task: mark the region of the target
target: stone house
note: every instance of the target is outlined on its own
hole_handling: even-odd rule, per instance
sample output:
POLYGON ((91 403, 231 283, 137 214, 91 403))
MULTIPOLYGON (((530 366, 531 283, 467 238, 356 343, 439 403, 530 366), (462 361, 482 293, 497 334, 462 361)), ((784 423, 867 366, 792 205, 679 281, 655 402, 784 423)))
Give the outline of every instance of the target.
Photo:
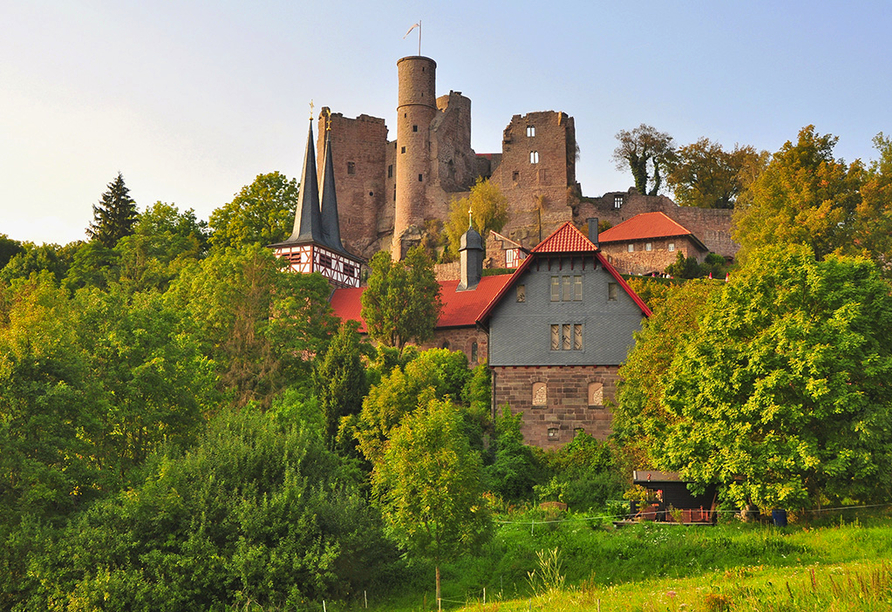
MULTIPOLYGON (((534 249, 513 274, 482 276, 482 239, 472 228, 462 240, 460 280, 440 281, 440 295, 444 305, 432 340, 420 348, 447 348, 464 351, 473 366, 487 358, 492 375, 494 410, 508 403, 514 413, 524 412, 523 434, 527 443, 543 447, 558 447, 570 441, 579 428, 604 441, 611 431, 610 401, 615 395, 618 369, 634 342, 633 332, 640 329, 642 318, 650 315, 650 311, 600 252, 595 245, 568 221, 534 249)), ((334 291, 330 303, 339 317, 359 321, 363 332, 360 301, 364 288, 341 288, 334 291)))
POLYGON ((661 212, 650 212, 636 215, 625 221, 601 233, 597 240, 601 252, 618 271, 625 274, 646 275, 663 273, 667 266, 675 263, 680 252, 685 257, 694 257, 699 264, 703 262, 710 250, 691 231, 661 212))
POLYGON ((568 221, 536 246, 478 318, 478 324, 488 332, 488 362, 492 372, 494 410, 508 403, 513 413, 523 412, 522 432, 527 443, 547 448, 565 445, 580 429, 603 441, 611 431, 610 401, 615 397, 618 370, 634 342, 634 334, 651 311, 589 239, 568 221))

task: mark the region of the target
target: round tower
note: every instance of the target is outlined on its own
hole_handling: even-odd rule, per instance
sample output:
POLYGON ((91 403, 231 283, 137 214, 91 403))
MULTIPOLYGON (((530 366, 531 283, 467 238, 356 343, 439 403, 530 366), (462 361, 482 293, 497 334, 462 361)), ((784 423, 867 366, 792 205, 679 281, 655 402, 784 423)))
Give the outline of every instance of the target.
POLYGON ((420 240, 427 207, 427 186, 430 179, 430 126, 437 112, 435 88, 436 61, 420 56, 409 56, 398 60, 398 105, 395 171, 396 196, 394 220, 394 233, 391 251, 393 259, 401 260, 409 248, 420 240))

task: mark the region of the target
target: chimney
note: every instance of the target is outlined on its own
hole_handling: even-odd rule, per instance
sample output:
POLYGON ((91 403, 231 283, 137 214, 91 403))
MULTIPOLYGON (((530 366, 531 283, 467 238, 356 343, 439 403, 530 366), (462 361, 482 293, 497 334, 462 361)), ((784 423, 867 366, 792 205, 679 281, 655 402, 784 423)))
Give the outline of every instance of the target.
POLYGON ((599 237, 598 222, 598 218, 587 218, 588 228, 588 237, 591 242, 597 246, 599 237))
POLYGON ((469 227, 469 229, 462 235, 460 243, 460 282, 456 291, 474 290, 479 283, 482 276, 483 254, 484 254, 483 241, 480 235, 473 227, 469 227))

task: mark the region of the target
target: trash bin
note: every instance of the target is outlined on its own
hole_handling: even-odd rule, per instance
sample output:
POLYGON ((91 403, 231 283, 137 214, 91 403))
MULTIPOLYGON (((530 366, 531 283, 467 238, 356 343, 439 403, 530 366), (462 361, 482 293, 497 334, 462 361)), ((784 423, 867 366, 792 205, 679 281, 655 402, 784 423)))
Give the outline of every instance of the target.
POLYGON ((787 527, 787 514, 786 510, 780 509, 772 510, 772 517, 774 525, 778 527, 787 527))

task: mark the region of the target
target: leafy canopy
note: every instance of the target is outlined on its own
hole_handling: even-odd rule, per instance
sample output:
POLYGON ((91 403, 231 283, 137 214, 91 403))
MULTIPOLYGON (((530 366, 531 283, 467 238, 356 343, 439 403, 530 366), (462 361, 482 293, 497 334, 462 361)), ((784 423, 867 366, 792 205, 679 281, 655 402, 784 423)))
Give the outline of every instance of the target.
POLYGON ((706 208, 733 209, 738 197, 748 184, 748 179, 762 168, 766 161, 767 153, 760 154, 753 147, 736 145, 732 151, 725 151, 719 143, 712 142, 706 138, 700 138, 694 143, 678 148, 669 166, 669 173, 666 178, 667 184, 673 192, 675 200, 679 205, 706 208))
POLYGON ((448 239, 448 256, 452 259, 456 258, 459 253, 461 236, 469 229, 469 210, 471 223, 485 241, 490 231, 501 231, 508 219, 508 203, 507 199, 496 184, 479 177, 476 183, 465 198, 455 199, 451 203, 449 216, 446 226, 446 232, 448 239))
POLYGON ((389 347, 401 348, 409 341, 423 342, 432 337, 442 306, 439 291, 439 285, 433 271, 433 263, 421 247, 417 246, 409 250, 405 260, 394 262, 388 252, 382 251, 376 254, 370 262, 371 271, 367 287, 362 296, 362 316, 366 323, 371 339, 389 347))
POLYGON ((725 483, 728 497, 739 504, 751 500, 762 508, 807 506, 831 501, 887 499, 891 491, 887 475, 892 469, 892 388, 888 383, 892 370, 892 300, 889 287, 870 260, 832 255, 819 262, 807 246, 783 246, 758 251, 698 319, 699 331, 676 356, 665 380, 663 403, 664 421, 655 423, 651 453, 657 467, 680 471, 683 478, 699 483, 725 483))
POLYGON ((615 135, 619 143, 611 156, 618 170, 630 169, 635 183, 635 187, 639 193, 654 196, 658 194, 662 185, 662 178, 674 156, 673 138, 667 133, 660 132, 651 126, 642 124, 631 131, 621 130, 615 135))
POLYGON ((210 241, 214 248, 239 248, 251 244, 258 244, 264 246, 286 240, 293 226, 298 199, 299 189, 296 179, 289 179, 284 175, 276 171, 271 173, 258 175, 252 183, 242 188, 235 196, 231 202, 213 211, 210 216, 209 223, 212 233, 210 241))

